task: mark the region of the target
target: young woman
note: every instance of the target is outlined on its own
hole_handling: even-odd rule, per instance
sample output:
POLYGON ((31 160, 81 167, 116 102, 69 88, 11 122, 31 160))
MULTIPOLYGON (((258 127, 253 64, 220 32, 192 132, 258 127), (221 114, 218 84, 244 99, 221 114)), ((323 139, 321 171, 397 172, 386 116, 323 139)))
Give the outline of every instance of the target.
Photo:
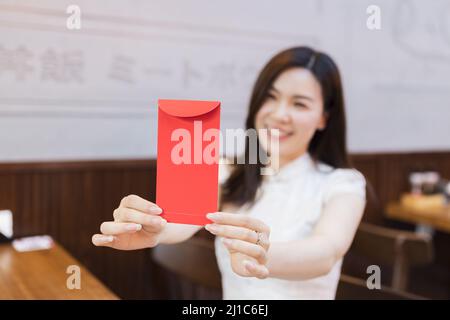
MULTIPOLYGON (((337 66, 329 56, 306 47, 297 47, 283 51, 271 59, 261 72, 254 87, 246 123, 247 129, 278 129, 279 135, 269 135, 269 139, 279 139, 279 170, 273 175, 260 175, 262 164, 241 164, 230 167, 223 165, 220 171, 221 191, 221 211, 207 215, 214 223, 207 225, 206 229, 216 236, 215 246, 218 263, 222 275, 223 295, 225 299, 334 299, 339 278, 342 259, 349 248, 364 211, 365 201, 365 179, 358 171, 350 168, 346 148, 346 135, 343 90, 337 66)), ((153 247, 161 243, 174 243, 186 240, 202 227, 168 223, 158 215, 163 211, 154 204, 134 195, 124 197, 114 214, 114 221, 101 224, 101 234, 94 235, 92 241, 96 246, 106 246, 122 250, 130 250, 153 247)), ((259 135, 259 145, 270 154, 267 141, 259 135)), ((245 155, 249 155, 249 147, 247 143, 245 155)))

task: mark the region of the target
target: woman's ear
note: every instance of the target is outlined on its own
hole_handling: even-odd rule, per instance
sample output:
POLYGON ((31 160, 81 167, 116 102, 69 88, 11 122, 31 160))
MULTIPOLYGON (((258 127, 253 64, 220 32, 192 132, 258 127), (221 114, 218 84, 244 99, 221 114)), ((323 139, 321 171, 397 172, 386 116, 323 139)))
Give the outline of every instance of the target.
POLYGON ((325 129, 327 124, 328 118, 329 116, 327 112, 323 112, 321 116, 321 118, 318 125, 317 129, 321 131, 325 129))

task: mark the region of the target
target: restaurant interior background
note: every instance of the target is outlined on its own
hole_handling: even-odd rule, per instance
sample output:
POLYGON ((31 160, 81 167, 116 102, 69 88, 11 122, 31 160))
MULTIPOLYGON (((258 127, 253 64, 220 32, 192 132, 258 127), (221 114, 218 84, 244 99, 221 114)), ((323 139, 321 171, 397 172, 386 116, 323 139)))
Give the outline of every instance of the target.
MULTIPOLYGON (((214 1, 200 0, 172 1, 67 0, 12 1, 0 0, 0 209, 13 211, 14 237, 49 235, 120 298, 220 298, 220 287, 210 237, 202 232, 189 242, 178 246, 129 252, 93 247, 90 236, 97 232, 101 221, 107 221, 123 196, 133 193, 155 200, 156 102, 158 98, 217 100, 222 102, 221 129, 242 127, 252 86, 258 72, 272 55, 289 46, 307 45, 329 53, 337 61, 343 76, 348 122, 348 143, 354 165, 370 181, 369 200, 363 221, 344 263, 338 298, 379 297, 422 297, 436 299, 450 299, 450 212, 447 207, 450 172, 450 2, 417 0, 283 0, 214 1), (370 264, 381 266, 383 293, 364 290, 370 264), (81 9, 81 29, 69 27, 67 7, 74 4, 81 9), (368 28, 371 4, 380 9, 381 28, 368 28)), ((0 251, 0 274, 6 270, 0 251)))

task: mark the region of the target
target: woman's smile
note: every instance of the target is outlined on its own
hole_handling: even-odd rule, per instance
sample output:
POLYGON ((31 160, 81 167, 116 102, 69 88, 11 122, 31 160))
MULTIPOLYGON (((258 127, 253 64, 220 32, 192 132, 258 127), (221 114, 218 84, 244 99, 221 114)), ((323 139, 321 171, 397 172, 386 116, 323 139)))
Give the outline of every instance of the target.
POLYGON ((282 127, 272 126, 266 125, 265 128, 266 129, 268 130, 268 137, 272 139, 273 138, 278 138, 279 142, 282 142, 286 140, 294 134, 294 131, 292 130, 281 128, 282 127))

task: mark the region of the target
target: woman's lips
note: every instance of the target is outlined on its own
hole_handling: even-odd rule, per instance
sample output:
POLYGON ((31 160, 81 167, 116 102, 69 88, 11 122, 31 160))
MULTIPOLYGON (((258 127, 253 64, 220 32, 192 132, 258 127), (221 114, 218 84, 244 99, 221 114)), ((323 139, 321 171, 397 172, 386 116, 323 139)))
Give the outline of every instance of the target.
POLYGON ((265 128, 269 131, 268 132, 269 137, 278 138, 279 141, 283 141, 290 137, 292 134, 293 136, 293 132, 282 130, 278 128, 271 128, 267 127, 265 128))

